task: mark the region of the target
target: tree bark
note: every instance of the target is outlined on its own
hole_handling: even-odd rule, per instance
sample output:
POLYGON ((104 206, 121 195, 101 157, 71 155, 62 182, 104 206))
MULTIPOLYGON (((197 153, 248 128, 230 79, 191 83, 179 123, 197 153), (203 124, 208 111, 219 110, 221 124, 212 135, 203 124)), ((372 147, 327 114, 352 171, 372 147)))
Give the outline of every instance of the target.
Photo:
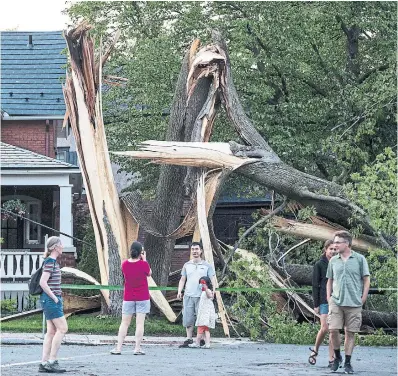
MULTIPOLYGON (((190 50, 185 56, 180 73, 174 97, 166 139, 168 141, 189 141, 196 121, 206 101, 210 85, 210 80, 206 78, 200 79, 193 93, 189 98, 186 87, 188 75, 190 67, 190 60, 194 51, 190 50)), ((184 180, 188 170, 184 167, 178 166, 162 166, 158 182, 151 220, 154 227, 162 234, 169 234, 175 230, 179 225, 182 212, 185 188, 184 187, 184 180)), ((150 233, 146 236, 145 247, 148 251, 148 261, 151 265, 154 279, 159 285, 167 285, 173 251, 175 243, 175 239, 156 236, 150 233)), ((195 49, 195 41, 192 48, 195 49)))

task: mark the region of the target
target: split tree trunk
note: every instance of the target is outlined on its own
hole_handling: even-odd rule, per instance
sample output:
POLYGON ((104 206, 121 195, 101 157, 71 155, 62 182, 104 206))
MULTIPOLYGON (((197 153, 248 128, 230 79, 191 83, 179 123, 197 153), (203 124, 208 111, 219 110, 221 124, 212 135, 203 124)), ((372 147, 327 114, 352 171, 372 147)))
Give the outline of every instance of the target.
MULTIPOLYGON (((120 284, 122 277, 120 268, 121 260, 128 257, 125 228, 123 223, 119 200, 113 177, 109 155, 107 151, 107 145, 102 115, 101 85, 102 67, 109 55, 110 49, 105 55, 95 56, 93 40, 86 35, 91 26, 84 22, 76 28, 71 30, 65 34, 70 56, 71 70, 67 76, 64 88, 64 93, 67 110, 65 118, 69 118, 75 138, 83 179, 85 186, 95 235, 97 252, 102 284, 120 284)), ((104 290, 103 293, 109 314, 121 316, 121 292, 112 292, 110 295, 108 290, 104 290)))
MULTIPOLYGON (((192 58, 198 45, 195 41, 190 50, 186 55, 183 61, 174 97, 166 139, 170 141, 185 141, 190 140, 195 122, 206 100, 210 80, 203 78, 189 99, 186 86, 192 58)), ((182 212, 185 188, 184 181, 187 172, 186 168, 178 166, 162 166, 157 186, 156 196, 151 217, 151 223, 160 234, 170 234, 179 226, 182 212)), ((145 242, 145 247, 148 251, 148 261, 152 267, 153 277, 159 285, 167 286, 175 240, 174 238, 161 237, 148 233, 145 242)))

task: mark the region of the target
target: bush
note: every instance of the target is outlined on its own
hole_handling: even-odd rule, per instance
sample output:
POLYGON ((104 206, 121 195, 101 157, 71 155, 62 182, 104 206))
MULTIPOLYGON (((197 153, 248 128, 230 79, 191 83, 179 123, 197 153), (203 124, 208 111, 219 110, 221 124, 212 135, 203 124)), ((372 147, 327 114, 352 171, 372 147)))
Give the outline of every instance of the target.
POLYGON ((270 318, 269 323, 271 327, 267 332, 265 338, 268 342, 283 344, 314 344, 316 336, 320 328, 320 324, 307 323, 307 322, 299 324, 296 320, 293 319, 286 314, 275 314, 270 318))
POLYGON ((88 274, 100 282, 100 273, 95 239, 94 230, 91 221, 88 221, 86 225, 86 232, 83 240, 86 242, 83 244, 81 255, 78 261, 78 269, 88 274), (87 243, 91 245, 85 244, 87 243))
POLYGON ((17 310, 17 300, 15 299, 2 299, 1 302, 1 314, 6 313, 10 314, 11 313, 15 313, 17 310))

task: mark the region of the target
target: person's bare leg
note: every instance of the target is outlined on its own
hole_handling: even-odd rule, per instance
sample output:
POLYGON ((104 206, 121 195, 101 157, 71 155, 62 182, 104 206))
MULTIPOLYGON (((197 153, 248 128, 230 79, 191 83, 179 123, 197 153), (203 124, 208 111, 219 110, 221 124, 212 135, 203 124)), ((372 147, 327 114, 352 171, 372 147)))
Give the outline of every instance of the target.
POLYGON ((48 361, 50 357, 51 347, 54 336, 56 332, 56 328, 52 322, 51 320, 46 320, 47 325, 47 329, 45 337, 43 342, 42 363, 44 363, 48 361))
POLYGON ((338 329, 332 329, 334 330, 329 330, 330 336, 330 341, 332 342, 333 350, 340 350, 340 342, 341 344, 340 334, 338 329))
POLYGON ((329 362, 333 361, 334 357, 334 350, 332 342, 330 338, 329 339, 329 344, 328 348, 329 356, 329 362))
POLYGON ((135 341, 135 351, 141 351, 141 343, 143 338, 144 332, 144 326, 146 314, 144 313, 136 313, 136 322, 135 341))
POLYGON ((130 315, 122 314, 122 320, 119 328, 118 335, 118 340, 116 348, 117 351, 121 351, 122 346, 125 338, 127 334, 130 323, 133 315, 130 315))
POLYGON ((65 316, 62 316, 62 317, 51 320, 56 329, 56 332, 52 340, 50 353, 49 360, 51 362, 56 360, 58 351, 62 342, 63 337, 67 333, 68 329, 67 320, 66 322, 65 316))
POLYGON ((188 326, 190 327, 186 327, 187 339, 192 339, 193 335, 193 326, 188 326))
POLYGON ((205 340, 206 346, 210 346, 210 339, 211 341, 210 331, 208 330, 206 330, 204 334, 205 334, 205 340))
POLYGON ((196 344, 199 346, 200 346, 200 342, 203 337, 203 333, 201 333, 197 332, 196 340, 196 344))
POLYGON ((328 315, 326 314, 321 314, 320 317, 321 327, 317 335, 314 348, 314 351, 318 353, 319 352, 319 348, 323 342, 327 333, 328 333, 327 318, 328 315))
POLYGON ((345 330, 345 340, 344 345, 345 355, 351 356, 354 348, 355 342, 355 334, 356 333, 345 330))

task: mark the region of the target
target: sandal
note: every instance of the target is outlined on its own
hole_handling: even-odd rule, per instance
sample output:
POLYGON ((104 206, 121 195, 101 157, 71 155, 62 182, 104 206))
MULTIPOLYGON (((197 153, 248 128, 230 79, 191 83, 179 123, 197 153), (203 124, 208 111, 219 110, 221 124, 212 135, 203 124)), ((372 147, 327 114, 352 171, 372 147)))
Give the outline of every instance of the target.
POLYGON ((121 351, 119 351, 115 349, 114 349, 110 351, 110 354, 115 355, 121 355, 121 351))
POLYGON ((138 351, 134 351, 133 354, 136 355, 145 355, 145 352, 141 350, 136 350, 138 351))
POLYGON ((308 349, 313 353, 309 356, 308 361, 311 365, 315 365, 316 363, 316 358, 318 355, 318 351, 317 353, 314 349, 310 348, 308 349))

